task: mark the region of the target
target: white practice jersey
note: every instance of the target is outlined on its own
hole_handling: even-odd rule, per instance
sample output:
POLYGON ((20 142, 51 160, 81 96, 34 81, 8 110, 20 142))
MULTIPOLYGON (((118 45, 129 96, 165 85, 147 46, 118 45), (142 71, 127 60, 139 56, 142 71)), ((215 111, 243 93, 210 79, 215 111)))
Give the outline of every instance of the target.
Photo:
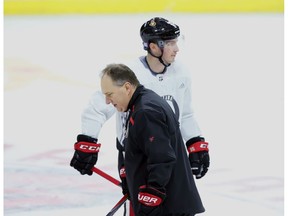
MULTIPOLYGON (((186 141, 201 134, 197 121, 195 119, 191 104, 192 100, 191 93, 191 84, 189 71, 181 64, 176 61, 171 64, 163 73, 153 73, 149 68, 144 56, 135 61, 126 64, 136 75, 140 83, 147 88, 152 90, 165 99, 171 107, 178 119, 184 141, 186 141)), ((95 92, 92 97, 87 107, 82 114, 82 133, 92 137, 97 138, 100 132, 102 125, 116 112, 116 127, 118 140, 122 143, 124 136, 124 127, 128 113, 117 112, 115 108, 111 105, 106 105, 104 95, 100 92, 95 92)))

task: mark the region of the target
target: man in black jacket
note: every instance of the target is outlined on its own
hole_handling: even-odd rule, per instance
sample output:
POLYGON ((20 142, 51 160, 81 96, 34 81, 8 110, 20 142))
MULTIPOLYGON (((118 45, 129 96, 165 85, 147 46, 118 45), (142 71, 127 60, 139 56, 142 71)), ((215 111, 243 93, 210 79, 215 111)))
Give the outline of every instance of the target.
MULTIPOLYGON (((154 92, 145 88, 140 84, 132 70, 123 64, 110 64, 102 71, 101 78, 101 87, 102 91, 105 96, 107 104, 112 104, 120 112, 128 112, 129 116, 126 121, 124 146, 125 144, 125 159, 126 177, 128 189, 133 208, 136 216, 191 216, 205 211, 193 178, 189 162, 177 119, 168 103, 154 92)), ((198 151, 208 151, 208 143, 202 142, 193 147, 198 151)))

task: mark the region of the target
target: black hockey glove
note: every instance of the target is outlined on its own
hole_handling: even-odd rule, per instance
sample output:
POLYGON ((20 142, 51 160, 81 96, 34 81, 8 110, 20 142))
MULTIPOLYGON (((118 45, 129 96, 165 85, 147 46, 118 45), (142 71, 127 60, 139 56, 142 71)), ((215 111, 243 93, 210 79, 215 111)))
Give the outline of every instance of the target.
POLYGON ((205 139, 201 137, 196 137, 187 141, 186 144, 189 154, 190 165, 192 170, 192 173, 196 176, 196 180, 201 178, 207 173, 210 163, 209 151, 208 146, 208 142, 205 142, 205 139))
POLYGON ((139 205, 138 212, 140 216, 161 216, 162 214, 162 204, 166 196, 165 192, 162 190, 156 189, 156 188, 144 185, 139 188, 138 199, 139 205))
POLYGON ((125 168, 126 167, 122 166, 119 171, 119 175, 121 180, 122 190, 123 195, 129 194, 128 195, 128 199, 130 199, 130 195, 129 193, 126 177, 126 173, 125 168))
POLYGON ((72 159, 69 165, 73 167, 77 170, 83 175, 85 174, 90 175, 92 175, 92 170, 91 170, 96 163, 97 162, 98 154, 101 144, 97 144, 97 139, 81 134, 77 136, 77 141, 74 145, 74 147, 75 151, 72 159))

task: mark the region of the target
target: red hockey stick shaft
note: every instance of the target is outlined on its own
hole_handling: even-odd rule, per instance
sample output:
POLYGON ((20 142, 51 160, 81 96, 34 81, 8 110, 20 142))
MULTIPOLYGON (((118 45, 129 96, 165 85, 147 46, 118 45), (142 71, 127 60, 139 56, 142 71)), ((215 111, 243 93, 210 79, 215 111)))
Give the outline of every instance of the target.
MULTIPOLYGON (((116 179, 108 174, 99 169, 95 167, 94 168, 93 166, 92 171, 98 174, 114 184, 120 187, 121 187, 121 182, 116 179)), ((118 209, 125 203, 128 198, 128 194, 125 194, 121 199, 110 211, 106 216, 113 216, 118 209)))
POLYGON ((128 194, 126 194, 120 199, 122 200, 118 200, 120 201, 110 210, 106 216, 110 216, 114 215, 117 210, 125 203, 128 198, 128 194))
POLYGON ((92 171, 98 174, 114 184, 120 187, 121 187, 121 182, 108 174, 95 167, 94 168, 93 166, 92 171))

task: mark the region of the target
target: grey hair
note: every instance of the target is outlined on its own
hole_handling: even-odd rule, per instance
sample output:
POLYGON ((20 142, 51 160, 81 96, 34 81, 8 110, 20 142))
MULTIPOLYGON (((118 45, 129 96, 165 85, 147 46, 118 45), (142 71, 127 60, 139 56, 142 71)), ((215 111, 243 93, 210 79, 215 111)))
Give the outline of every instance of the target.
POLYGON ((138 87, 140 84, 134 72, 127 66, 123 64, 108 64, 102 71, 100 75, 101 77, 101 78, 105 75, 109 76, 112 80, 114 85, 118 86, 122 86, 127 82, 128 82, 136 87, 138 87))

